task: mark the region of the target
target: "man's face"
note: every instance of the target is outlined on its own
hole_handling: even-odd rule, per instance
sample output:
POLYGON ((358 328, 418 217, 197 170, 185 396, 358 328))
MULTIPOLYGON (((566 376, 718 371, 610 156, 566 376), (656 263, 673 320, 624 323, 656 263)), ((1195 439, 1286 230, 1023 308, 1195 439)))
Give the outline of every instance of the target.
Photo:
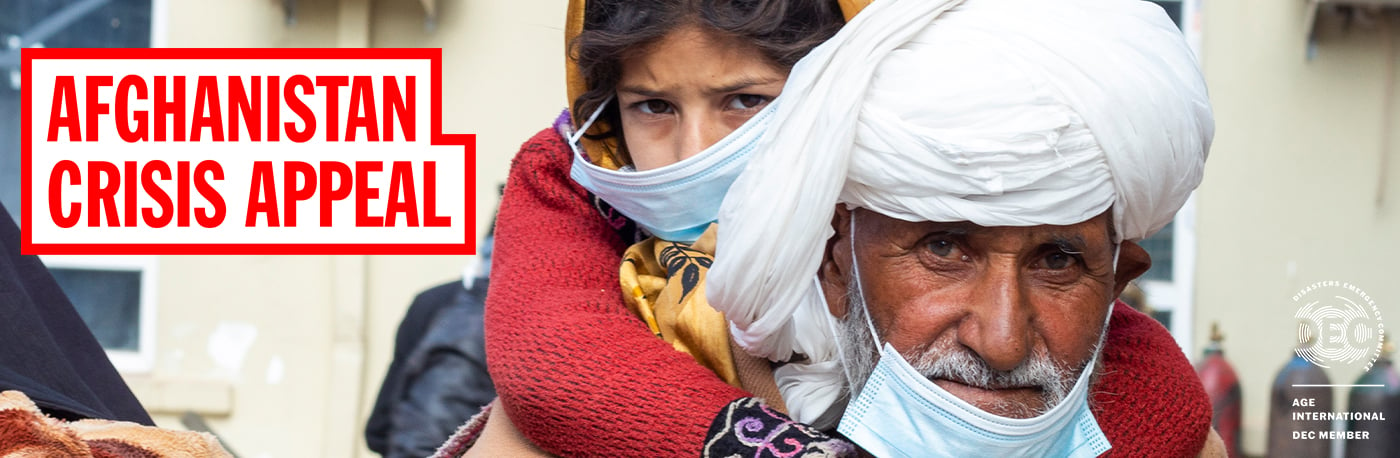
MULTIPOLYGON (((877 350, 869 340, 859 301, 862 297, 882 343, 890 343, 907 361, 941 388, 989 413, 1027 419, 1053 407, 1069 390, 1098 347, 1115 286, 1147 270, 1146 255, 1136 245, 1124 244, 1118 279, 1113 266, 1114 251, 1107 214, 1069 226, 984 227, 969 223, 907 222, 864 210, 850 212, 838 207, 836 230, 821 272, 831 313, 842 320, 847 353, 873 355, 877 350), (861 295, 856 292, 856 272, 852 263, 852 247, 858 263, 861 295), (857 219, 854 240, 849 232, 851 216, 857 219)), ((856 357, 854 377, 862 381, 870 373, 870 358, 856 357)))

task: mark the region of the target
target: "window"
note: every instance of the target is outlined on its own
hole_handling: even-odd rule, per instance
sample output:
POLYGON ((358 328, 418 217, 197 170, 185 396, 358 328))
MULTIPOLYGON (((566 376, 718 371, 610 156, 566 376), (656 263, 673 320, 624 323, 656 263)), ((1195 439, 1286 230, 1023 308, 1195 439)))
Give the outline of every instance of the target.
POLYGON ((155 294, 158 263, 155 256, 44 256, 43 261, 117 368, 124 372, 148 372, 154 365, 155 331, 155 294))
POLYGON ((1190 349, 1193 323, 1195 252, 1196 245, 1194 232, 1195 200, 1193 195, 1178 213, 1174 220, 1156 234, 1139 242, 1151 257, 1153 264, 1150 270, 1136 280, 1145 294, 1147 302, 1153 310, 1152 316, 1169 329, 1183 349, 1190 349))
MULTIPOLYGON (((164 0, 0 0, 0 167, 0 200, 18 222, 21 212, 20 126, 21 100, 20 49, 40 47, 88 48, 147 47, 163 44, 156 41, 162 36, 164 0)), ((150 371, 154 361, 154 337, 156 256, 46 256, 42 259, 118 369, 125 372, 150 371)))

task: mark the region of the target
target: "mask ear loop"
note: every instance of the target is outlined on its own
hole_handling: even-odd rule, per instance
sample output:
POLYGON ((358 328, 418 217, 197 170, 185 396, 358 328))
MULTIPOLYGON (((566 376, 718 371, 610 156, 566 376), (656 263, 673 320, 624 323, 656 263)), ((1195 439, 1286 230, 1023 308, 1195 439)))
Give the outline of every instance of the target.
MULTIPOLYGON (((1111 270, 1116 282, 1116 276, 1120 253, 1121 251, 1121 242, 1114 244, 1114 252, 1111 270)), ((1104 322, 1103 332, 1107 334, 1107 329, 1113 313, 1114 306, 1118 300, 1116 296, 1109 301, 1108 312, 1104 322)))
POLYGON ((855 220, 856 216, 855 210, 852 210, 849 215, 850 236, 848 240, 852 261, 852 270, 855 280, 856 293, 861 300, 862 307, 866 307, 864 315, 866 323, 871 333, 877 352, 881 350, 882 346, 881 339, 873 324, 872 318, 867 306, 867 301, 863 293, 863 289, 858 261, 854 247, 854 240, 856 236, 856 224, 855 220))
POLYGON ((568 139, 570 147, 576 154, 583 155, 580 148, 578 148, 578 143, 586 132, 593 124, 605 109, 610 102, 614 99, 615 95, 610 95, 601 103, 577 131, 571 133, 568 139))
MULTIPOLYGON (((830 331, 837 348, 838 354, 838 359, 843 371, 846 382, 846 388, 849 396, 854 396, 849 393, 854 381, 848 362, 845 359, 846 355, 842 341, 842 337, 835 323, 835 319, 828 310, 823 313, 826 318, 825 322, 830 331)), ((815 274, 813 277, 814 285, 824 298, 826 297, 819 278, 815 274)), ((848 309, 847 313, 851 313, 848 309)))
MULTIPOLYGON (((850 371, 849 363, 845 360, 846 355, 840 333, 835 324, 835 319, 828 311, 825 315, 827 325, 835 339, 839 358, 846 381, 846 386, 849 396, 855 396, 850 391, 854 386, 854 378, 850 371)), ((853 210, 850 215, 849 247, 851 252, 853 265, 852 273, 855 277, 856 291, 861 300, 861 306, 865 307, 865 300, 860 282, 858 263, 855 258, 854 242, 855 232, 855 215, 853 210)), ((876 346, 876 351, 880 350, 879 336, 874 327, 869 313, 866 309, 863 314, 876 346)), ((818 291, 824 290, 819 279, 814 275, 813 280, 818 291)), ((851 306, 855 304, 848 304, 847 314, 852 313, 851 306)))
POLYGON ((1112 264, 1111 269, 1115 277, 1117 270, 1121 248, 1121 243, 1114 243, 1114 252, 1112 264))

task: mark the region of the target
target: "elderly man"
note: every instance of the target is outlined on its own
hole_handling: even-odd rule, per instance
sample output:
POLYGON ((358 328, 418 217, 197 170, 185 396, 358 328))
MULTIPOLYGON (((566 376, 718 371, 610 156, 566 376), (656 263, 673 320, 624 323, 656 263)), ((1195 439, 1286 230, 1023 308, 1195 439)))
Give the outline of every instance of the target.
MULTIPOLYGON (((805 356, 774 371, 783 396, 798 418, 812 418, 814 408, 839 418, 839 432, 876 456, 1024 456, 1096 456, 1114 447, 1099 426, 1120 418, 1096 418, 1097 402, 1142 402, 1147 415, 1170 415, 1170 403, 1105 396, 1095 388, 1097 367, 1108 358, 1132 358, 1100 351, 1110 323, 1127 319, 1126 310, 1115 312, 1114 297, 1151 265, 1147 254, 1134 243, 1165 226, 1200 182, 1214 125, 1202 75, 1175 25, 1154 4, 1135 0, 1041 0, 959 1, 877 0, 791 72, 772 130, 722 206, 716 260, 708 279, 709 302, 732 322, 735 340, 751 354, 782 362, 805 356)), ((1129 454, 1161 454, 1138 440, 1129 454)))
MULTIPOLYGON (((772 127, 723 204, 714 269, 705 281, 711 305, 725 313, 733 340, 749 353, 778 363, 772 373, 782 396, 765 397, 800 421, 836 431, 876 456, 1096 456, 1109 450, 1131 456, 1179 456, 1219 450, 1204 445, 1210 410, 1185 358, 1157 323, 1112 300, 1123 287, 1151 265, 1146 253, 1134 243, 1165 225, 1199 182, 1214 126, 1201 75, 1175 26, 1157 6, 1137 0, 876 0, 839 33, 796 65, 783 91, 772 127)), ((706 439, 706 456, 764 456, 819 451, 820 435, 761 405, 744 401, 718 417, 706 439)), ((498 408, 487 425, 464 428, 463 447, 480 431, 478 455, 535 453, 498 408)))

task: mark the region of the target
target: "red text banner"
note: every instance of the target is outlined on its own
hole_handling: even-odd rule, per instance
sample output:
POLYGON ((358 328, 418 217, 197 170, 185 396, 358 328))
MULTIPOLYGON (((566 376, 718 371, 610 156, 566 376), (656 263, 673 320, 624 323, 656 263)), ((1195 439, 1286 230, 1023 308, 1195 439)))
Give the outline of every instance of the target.
POLYGON ((473 254, 475 250, 475 136, 441 134, 441 51, 437 49, 26 49, 22 51, 22 251, 26 254, 473 254))

